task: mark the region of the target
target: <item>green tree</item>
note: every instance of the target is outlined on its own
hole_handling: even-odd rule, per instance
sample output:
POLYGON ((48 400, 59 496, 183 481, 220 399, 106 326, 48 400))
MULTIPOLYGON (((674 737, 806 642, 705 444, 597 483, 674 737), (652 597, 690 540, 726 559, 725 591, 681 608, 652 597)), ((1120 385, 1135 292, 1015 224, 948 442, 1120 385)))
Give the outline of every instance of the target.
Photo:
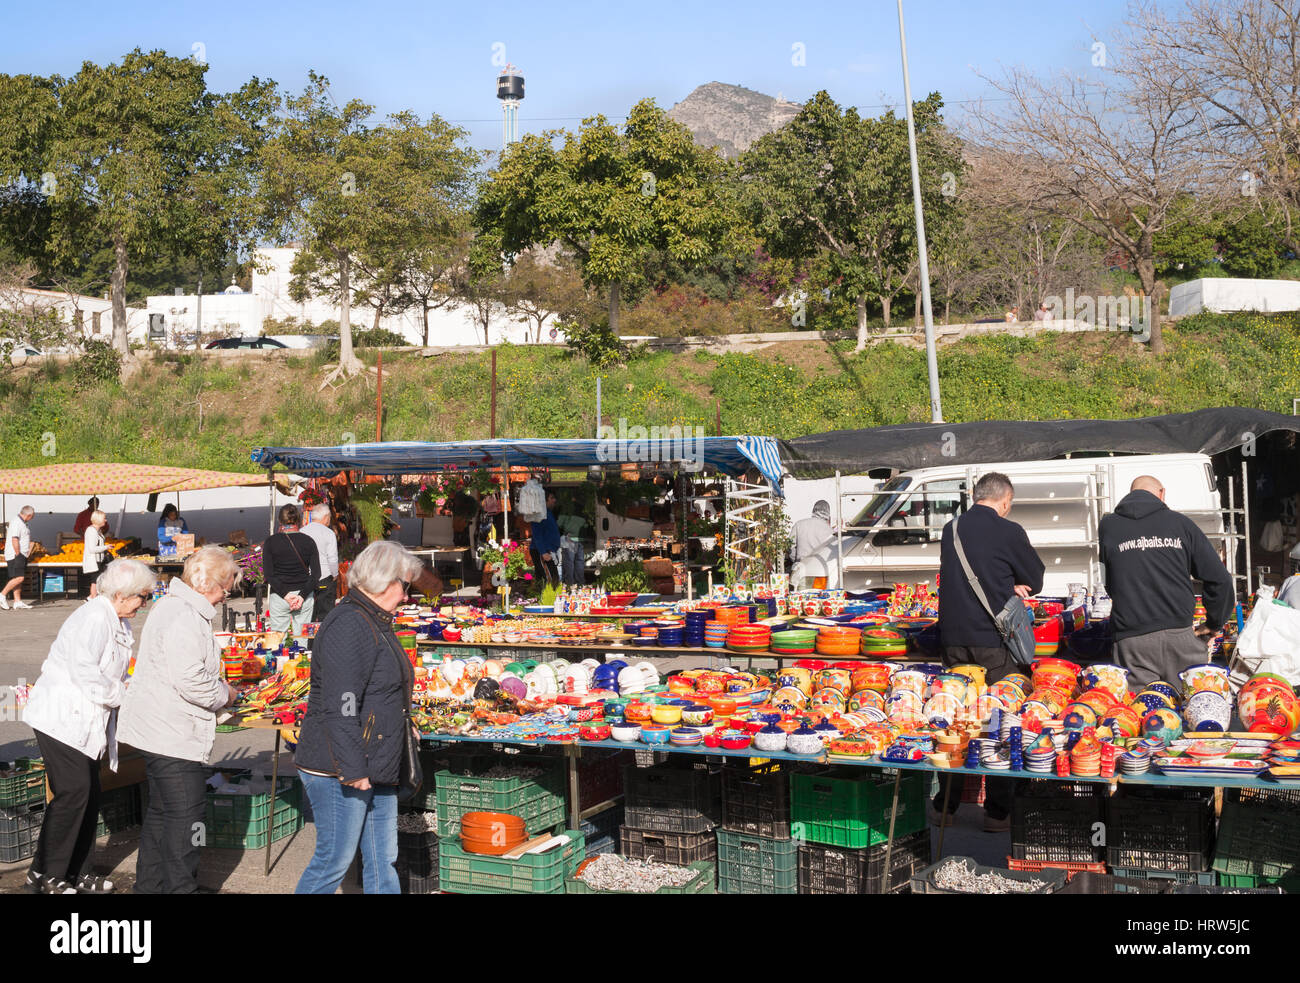
POLYGON ((434 115, 424 124, 413 113, 392 114, 385 125, 368 126, 373 107, 354 99, 339 107, 330 95, 328 79, 313 72, 303 94, 285 99, 280 129, 265 147, 265 194, 285 234, 305 243, 294 265, 296 293, 327 293, 340 303, 340 360, 324 384, 365 370, 354 352, 350 311, 354 300, 400 292, 402 256, 438 230, 455 226, 448 215, 464 200, 479 155, 459 145, 465 133, 434 115))
POLYGON ((131 265, 164 251, 207 259, 227 252, 231 243, 250 245, 257 234, 257 211, 244 191, 255 178, 248 173, 272 102, 273 84, 254 79, 228 97, 207 91, 204 64, 135 48, 118 63, 102 66, 86 62, 72 79, 0 76, 0 101, 8 122, 0 133, 0 174, 21 175, 21 184, 38 187, 50 202, 48 254, 52 262, 68 267, 106 245, 113 251, 109 280, 112 301, 113 347, 124 355, 124 372, 135 367, 128 346, 126 308, 131 265))
MULTIPOLYGON (((1212 261, 1215 255, 1215 244, 1218 231, 1217 224, 1192 199, 1188 198, 1172 208, 1164 226, 1153 235, 1157 272, 1163 276, 1179 270, 1193 270, 1212 261)), ((1129 229, 1130 236, 1137 232, 1136 225, 1129 229)))
POLYGON ((1270 278, 1276 276, 1282 264, 1280 236, 1278 230, 1261 211, 1252 210, 1225 222, 1219 240, 1220 254, 1225 272, 1232 276, 1252 278, 1270 278))
MULTIPOLYGON (((847 291, 856 304, 859 351, 867 342, 867 299, 874 295, 881 303, 885 325, 890 326, 892 300, 908 285, 917 263, 917 255, 906 120, 888 112, 878 118, 861 117, 855 109, 842 110, 824 90, 812 98, 794 119, 777 131, 760 138, 741 158, 741 169, 749 180, 751 216, 770 254, 795 260, 823 257, 830 277, 847 291)), ((931 238, 943 238, 946 226, 956 219, 954 198, 943 193, 945 185, 952 186, 964 172, 960 153, 942 127, 940 96, 935 92, 914 107, 927 232, 931 238)))
POLYGON ((587 286, 608 289, 609 330, 617 335, 621 300, 646 285, 649 269, 665 255, 685 269, 695 266, 722 252, 741 257, 752 253, 729 164, 713 150, 697 147, 689 131, 648 99, 634 105, 621 132, 601 115, 584 120, 577 134, 560 131, 528 136, 509 148, 482 188, 476 215, 478 264, 498 262, 502 252, 509 260, 531 246, 559 242, 574 258, 587 286))

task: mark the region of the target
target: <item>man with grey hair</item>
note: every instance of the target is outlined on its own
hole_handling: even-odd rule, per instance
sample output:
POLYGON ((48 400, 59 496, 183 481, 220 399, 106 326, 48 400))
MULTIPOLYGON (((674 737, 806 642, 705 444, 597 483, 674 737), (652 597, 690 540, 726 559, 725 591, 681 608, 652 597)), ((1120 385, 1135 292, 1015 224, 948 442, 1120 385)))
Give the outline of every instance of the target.
POLYGON ((792 559, 796 562, 804 560, 831 541, 833 533, 829 503, 825 500, 818 500, 813 507, 811 516, 794 523, 792 530, 792 559))
POLYGON ((29 505, 24 505, 8 525, 5 536, 4 555, 7 566, 8 581, 0 592, 0 609, 9 609, 10 605, 5 595, 12 591, 14 600, 12 607, 16 609, 28 609, 32 606, 22 601, 22 587, 27 571, 28 559, 31 549, 31 540, 29 523, 35 514, 35 509, 29 505))
POLYGON ((1112 599, 1111 623, 1114 635, 1114 659, 1130 672, 1130 685, 1140 687, 1158 680, 1178 684, 1177 675, 1190 666, 1208 661, 1206 639, 1233 615, 1235 600, 1232 579, 1212 544, 1191 519, 1168 508, 1162 483, 1153 476, 1144 475, 1134 479, 1129 492, 1099 524, 1098 537, 1107 591, 1112 599), (1195 597, 1192 580, 1202 581, 1207 621, 1199 636, 1194 628, 1195 597))
MULTIPOLYGON (((992 684, 1015 672, 1028 670, 1015 662, 995 623, 994 617, 975 593, 956 548, 956 537, 993 614, 1001 611, 1012 597, 1028 598, 1042 589, 1045 566, 1031 545, 1023 527, 1007 519, 1014 497, 1014 486, 1004 473, 990 472, 978 479, 972 492, 973 506, 963 515, 947 523, 942 531, 939 591, 939 637, 944 666, 971 664, 985 667, 986 684, 992 684)), ((986 784, 985 832, 1001 832, 1009 828, 1014 786, 1012 780, 989 778, 986 784)), ((942 791, 935 801, 932 822, 947 821, 939 814, 944 798, 942 791)), ((948 797, 949 816, 961 803, 948 797)))
POLYGON ((316 545, 320 569, 320 579, 314 591, 313 619, 320 622, 334 606, 336 595, 336 580, 338 572, 338 538, 331 524, 331 507, 323 502, 312 507, 309 513, 310 520, 300 531, 311 538, 316 545))

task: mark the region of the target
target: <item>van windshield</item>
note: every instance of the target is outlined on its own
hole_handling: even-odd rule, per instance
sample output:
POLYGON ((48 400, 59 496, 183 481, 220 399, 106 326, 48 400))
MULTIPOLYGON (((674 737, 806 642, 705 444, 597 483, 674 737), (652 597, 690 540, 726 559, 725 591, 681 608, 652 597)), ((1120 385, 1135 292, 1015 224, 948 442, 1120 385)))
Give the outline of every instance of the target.
POLYGON ((857 527, 868 527, 876 525, 894 506, 901 496, 889 493, 905 491, 912 483, 911 477, 900 476, 892 479, 883 486, 880 493, 874 496, 852 521, 851 525, 857 527))

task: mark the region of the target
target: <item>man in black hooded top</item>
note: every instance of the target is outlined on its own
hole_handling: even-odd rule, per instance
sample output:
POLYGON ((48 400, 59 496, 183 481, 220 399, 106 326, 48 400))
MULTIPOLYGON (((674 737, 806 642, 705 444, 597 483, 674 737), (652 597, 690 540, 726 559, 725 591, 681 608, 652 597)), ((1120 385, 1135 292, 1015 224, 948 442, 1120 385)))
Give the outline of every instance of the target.
POLYGON ((1100 559, 1105 568, 1106 587, 1113 603, 1111 617, 1115 640, 1115 661, 1130 671, 1129 685, 1140 687, 1159 679, 1177 686, 1179 672, 1207 661, 1206 638, 1226 622, 1234 610, 1233 581, 1215 549, 1192 520, 1166 506, 1164 486, 1153 476, 1136 477, 1129 493, 1099 525, 1100 559), (1195 606, 1194 579, 1204 582, 1202 594, 1207 616, 1205 628, 1199 636, 1193 628, 1195 606))

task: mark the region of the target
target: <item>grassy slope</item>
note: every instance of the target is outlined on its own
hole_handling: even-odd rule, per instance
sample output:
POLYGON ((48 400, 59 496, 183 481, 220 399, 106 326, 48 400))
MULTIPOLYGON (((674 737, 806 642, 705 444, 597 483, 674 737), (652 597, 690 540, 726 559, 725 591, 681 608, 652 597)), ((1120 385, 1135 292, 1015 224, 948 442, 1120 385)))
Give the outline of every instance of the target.
MULTIPOLYGON (((313 445, 375 438, 374 383, 356 380, 337 390, 318 393, 321 366, 310 357, 247 358, 220 362, 195 359, 152 364, 126 387, 110 383, 77 393, 68 372, 52 367, 10 381, 0 393, 0 467, 24 467, 65 461, 116 460, 238 470, 251 470, 247 451, 258 444, 313 445), (47 432, 55 435, 56 456, 43 456, 47 432)), ((1292 396, 1300 396, 1300 315, 1200 316, 1167 331, 1168 354, 1159 360, 1121 334, 1052 335, 1031 339, 991 337, 965 341, 939 352, 944 418, 954 422, 981 419, 1120 418, 1230 404, 1290 412, 1292 396)), ((712 434, 716 401, 720 402, 723 432, 788 436, 928 418, 924 353, 890 344, 855 355, 850 344, 788 343, 754 354, 658 353, 603 372, 603 411, 607 420, 626 417, 630 425, 703 425, 712 434)), ((389 354, 384 360, 385 439, 468 439, 488 436, 490 360, 484 352, 425 357, 389 354)), ((561 350, 506 347, 498 353, 498 435, 584 437, 594 433, 596 370, 561 350)))

